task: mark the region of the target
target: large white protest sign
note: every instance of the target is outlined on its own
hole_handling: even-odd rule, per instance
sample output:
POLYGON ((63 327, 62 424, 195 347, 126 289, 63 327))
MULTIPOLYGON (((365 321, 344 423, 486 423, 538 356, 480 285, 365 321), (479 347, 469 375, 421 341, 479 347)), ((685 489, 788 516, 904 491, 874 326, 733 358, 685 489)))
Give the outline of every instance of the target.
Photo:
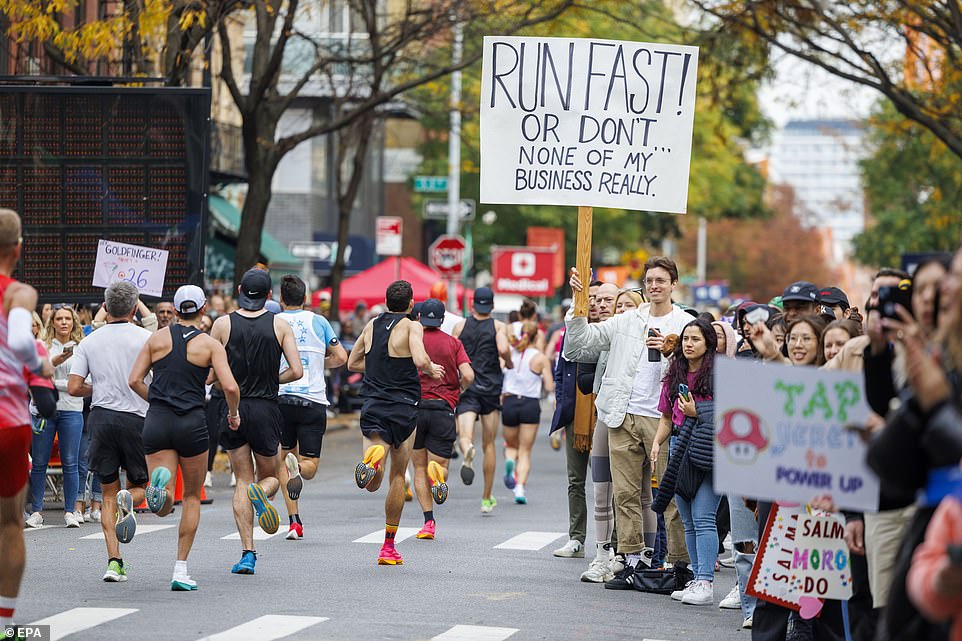
POLYGON ((490 203, 577 205, 678 213, 686 212, 697 72, 698 48, 687 46, 572 38, 503 37, 484 37, 481 109, 481 200, 490 203))
POLYGON ((92 285, 105 288, 117 281, 122 280, 127 281, 136 286, 142 295, 162 296, 168 257, 168 251, 99 239, 92 285))
POLYGON ((869 411, 864 399, 862 374, 723 359, 717 359, 715 367, 715 449, 714 486, 717 492, 769 500, 805 502, 820 494, 830 494, 838 507, 875 512, 878 504, 879 480, 866 464, 866 446, 852 426, 864 426, 869 411))

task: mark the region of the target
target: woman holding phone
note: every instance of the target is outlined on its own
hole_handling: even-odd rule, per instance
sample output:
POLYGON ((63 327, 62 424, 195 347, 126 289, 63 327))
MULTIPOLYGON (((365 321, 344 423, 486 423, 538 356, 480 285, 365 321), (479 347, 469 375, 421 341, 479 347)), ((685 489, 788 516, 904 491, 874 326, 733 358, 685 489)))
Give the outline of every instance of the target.
POLYGON ((84 522, 83 511, 76 505, 80 489, 79 461, 83 428, 83 398, 69 396, 67 392, 67 381, 73 349, 83 337, 82 329, 77 315, 73 308, 65 304, 56 304, 53 308, 45 329, 44 342, 55 370, 53 382, 59 394, 55 416, 43 422, 35 416, 31 450, 30 496, 32 513, 27 520, 27 525, 36 528, 43 526, 42 510, 47 468, 51 456, 55 435, 58 439, 63 478, 64 508, 64 520, 66 527, 77 528, 84 522))
POLYGON ((684 589, 673 592, 671 598, 689 605, 710 605, 714 602, 713 581, 718 548, 716 516, 720 498, 713 489, 711 464, 713 449, 713 402, 712 397, 715 355, 717 350, 717 335, 712 325, 705 321, 696 319, 685 326, 664 378, 658 409, 662 415, 651 453, 652 461, 657 460, 662 444, 673 434, 668 466, 652 509, 662 514, 673 496, 684 526, 686 544, 695 578, 684 589))

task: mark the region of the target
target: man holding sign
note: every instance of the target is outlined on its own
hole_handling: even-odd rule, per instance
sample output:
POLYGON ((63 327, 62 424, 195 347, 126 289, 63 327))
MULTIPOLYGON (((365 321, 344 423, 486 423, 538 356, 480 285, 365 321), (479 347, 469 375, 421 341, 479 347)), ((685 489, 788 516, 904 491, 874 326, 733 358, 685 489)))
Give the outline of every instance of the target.
MULTIPOLYGON (((644 279, 649 305, 613 317, 603 322, 588 325, 586 318, 568 313, 563 357, 573 361, 578 361, 600 351, 610 351, 606 371, 596 401, 599 421, 608 426, 611 470, 614 494, 619 554, 625 555, 626 563, 623 572, 604 585, 609 589, 631 589, 631 577, 639 562, 650 566, 650 560, 642 553, 653 545, 657 526, 651 507, 652 450, 660 416, 657 407, 660 396, 663 372, 661 350, 665 335, 680 334, 692 317, 672 304, 671 296, 678 282, 677 266, 670 258, 654 256, 646 262, 644 279)), ((573 268, 570 283, 573 290, 580 291, 582 286, 578 270, 573 268)), ((667 457, 661 457, 656 470, 659 480, 663 474, 667 457)))

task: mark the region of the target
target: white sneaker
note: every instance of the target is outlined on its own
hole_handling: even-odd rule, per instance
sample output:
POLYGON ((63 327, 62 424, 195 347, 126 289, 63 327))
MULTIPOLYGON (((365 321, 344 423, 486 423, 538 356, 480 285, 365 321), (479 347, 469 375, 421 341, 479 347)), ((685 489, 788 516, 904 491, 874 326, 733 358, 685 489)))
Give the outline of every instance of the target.
POLYGON ((82 524, 86 522, 85 516, 84 515, 81 511, 77 510, 76 509, 73 513, 75 518, 77 519, 78 523, 82 524))
POLYGON ((677 601, 682 601, 684 597, 693 587, 696 581, 692 580, 687 583, 685 587, 681 590, 677 590, 671 593, 670 598, 677 601))
POLYGON ((621 555, 613 555, 609 562, 609 567, 612 574, 617 575, 624 571, 625 567, 625 558, 621 555))
POLYGON ((44 522, 43 515, 39 512, 34 512, 26 519, 26 525, 31 528, 38 528, 42 527, 44 522))
POLYGON ((91 522, 95 522, 100 523, 101 521, 101 510, 97 509, 98 510, 90 510, 90 518, 91 522))
POLYGON ((565 545, 553 551, 554 557, 567 558, 584 558, 585 554, 583 545, 580 541, 572 539, 568 541, 565 545))
POLYGON ((608 581, 614 578, 614 574, 612 573, 609 560, 596 558, 589 564, 589 568, 582 574, 580 578, 582 582, 603 583, 608 581))
POLYGON ((749 617, 745 619, 744 620, 742 626, 743 629, 752 629, 753 619, 753 617, 749 617))
POLYGON ((719 604, 719 609, 741 609, 741 596, 737 583, 719 604))
MULTIPOLYGON (((527 504, 524 486, 518 483, 513 490, 514 495, 514 499, 517 504, 527 504)), ((582 551, 581 557, 583 557, 583 549, 582 551)))
POLYGON ((210 471, 209 470, 206 474, 204 483, 204 487, 212 487, 212 476, 210 471))
POLYGON ((80 528, 80 522, 77 518, 75 513, 69 512, 65 512, 64 515, 65 526, 68 528, 80 528))
POLYGON ((682 604, 695 605, 709 605, 713 604, 714 597, 713 590, 713 583, 705 580, 700 580, 695 582, 691 589, 682 599, 682 604))

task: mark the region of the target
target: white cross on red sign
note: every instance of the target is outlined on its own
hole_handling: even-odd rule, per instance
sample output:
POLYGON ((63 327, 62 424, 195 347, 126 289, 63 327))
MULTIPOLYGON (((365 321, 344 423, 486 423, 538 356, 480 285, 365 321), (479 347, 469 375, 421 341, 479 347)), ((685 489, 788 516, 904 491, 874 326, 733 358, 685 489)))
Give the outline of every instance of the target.
POLYGON ((551 284, 554 266, 554 250, 545 248, 523 247, 492 247, 493 289, 496 293, 515 294, 527 296, 549 296, 555 291, 551 284))

